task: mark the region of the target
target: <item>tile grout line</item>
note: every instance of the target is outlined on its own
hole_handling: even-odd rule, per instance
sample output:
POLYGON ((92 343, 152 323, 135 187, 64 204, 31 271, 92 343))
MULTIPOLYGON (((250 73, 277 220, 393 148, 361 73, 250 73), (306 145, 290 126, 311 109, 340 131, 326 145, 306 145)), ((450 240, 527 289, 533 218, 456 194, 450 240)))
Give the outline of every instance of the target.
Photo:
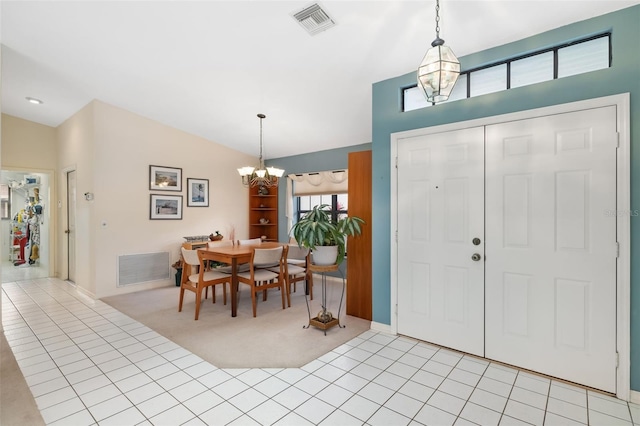
MULTIPOLYGON (((2 288, 2 295, 6 298, 11 307, 10 314, 12 321, 18 320, 14 333, 19 336, 22 328, 31 334, 24 337, 28 339, 33 336, 55 367, 31 374, 31 376, 55 369, 61 374, 67 386, 71 388, 75 396, 63 402, 76 398, 80 401, 84 409, 53 421, 58 422, 84 411, 98 424, 133 408, 147 421, 180 405, 192 416, 190 421, 196 420, 205 421, 200 417, 215 407, 210 407, 198 416, 170 392, 186 383, 167 389, 160 384, 159 380, 180 372, 187 375, 191 378, 188 382, 195 381, 204 386, 205 390, 196 395, 201 395, 207 392, 212 392, 220 397, 221 401, 237 409, 240 413, 232 422, 245 417, 259 423, 259 419, 248 413, 268 401, 281 405, 275 400, 276 396, 281 394, 288 389, 293 388, 309 396, 304 402, 291 409, 285 406, 286 412, 276 422, 286 421, 287 416, 297 415, 313 423, 313 421, 300 414, 298 410, 303 404, 314 399, 323 402, 331 407, 331 411, 318 422, 324 422, 331 416, 339 411, 351 416, 348 411, 341 410, 345 403, 357 395, 376 405, 375 409, 363 424, 372 420, 384 407, 389 411, 404 416, 402 413, 384 406, 396 395, 414 399, 410 396, 400 392, 401 388, 408 383, 412 382, 426 386, 420 382, 412 380, 421 371, 438 376, 442 379, 431 395, 423 402, 416 400, 421 403, 420 407, 410 420, 415 422, 418 415, 427 405, 436 392, 441 392, 452 397, 461 398, 442 389, 443 384, 448 380, 463 386, 469 386, 471 390, 454 420, 464 419, 461 414, 469 403, 480 382, 484 378, 490 378, 486 375, 493 363, 489 359, 480 374, 464 369, 461 364, 464 360, 474 362, 476 361, 466 354, 424 342, 426 347, 435 351, 428 356, 418 355, 423 361, 420 367, 416 367, 412 364, 400 360, 415 348, 419 347, 422 342, 415 340, 404 341, 402 336, 389 336, 368 330, 350 341, 359 341, 354 345, 349 345, 345 342, 342 346, 348 345, 349 349, 342 352, 329 351, 336 355, 327 361, 317 358, 304 366, 294 369, 303 372, 303 376, 292 382, 285 380, 287 386, 276 394, 272 396, 261 393, 266 400, 245 412, 239 407, 230 401, 234 398, 249 390, 260 391, 254 388, 259 384, 271 378, 280 378, 276 375, 287 369, 280 369, 276 374, 266 370, 267 377, 251 384, 242 380, 241 376, 252 369, 235 369, 240 371, 225 371, 233 369, 220 369, 208 363, 214 370, 196 378, 184 370, 207 361, 203 361, 184 367, 180 366, 174 362, 190 356, 197 356, 163 336, 164 342, 150 345, 144 342, 152 339, 140 340, 139 336, 147 333, 132 334, 132 331, 146 327, 145 325, 108 306, 97 305, 98 301, 92 304, 80 299, 73 294, 73 289, 67 290, 56 282, 49 280, 45 282, 39 282, 35 280, 22 284, 16 284, 9 289, 2 288), (55 338, 64 335, 66 341, 72 342, 69 346, 64 346, 55 350, 62 350, 68 347, 74 347, 78 353, 82 353, 101 374, 107 378, 110 383, 91 392, 113 385, 119 394, 97 404, 104 403, 120 396, 125 398, 131 406, 110 415, 98 422, 74 386, 67 380, 67 375, 63 373, 62 368, 51 355, 52 351, 47 348, 63 342, 53 340, 45 346, 42 341, 55 338), (149 384, 154 383, 162 389, 162 394, 166 394, 177 401, 176 405, 159 412, 150 417, 143 413, 138 407, 141 403, 134 404, 120 387, 106 374, 130 366, 135 366, 140 372, 120 379, 125 380, 138 374, 142 374, 150 380, 149 384), (80 344, 100 339, 104 340, 104 344, 109 346, 108 352, 113 351, 119 355, 117 359, 126 360, 128 366, 115 368, 106 373, 100 365, 112 361, 108 360, 98 365, 86 351, 92 348, 83 349, 80 344), (153 357, 158 357, 164 361, 161 365, 170 365, 177 370, 154 379, 149 373, 138 366, 138 363, 153 357), (319 398, 318 394, 331 385, 335 385, 349 392, 349 398, 336 406, 319 398), (390 395, 383 401, 379 403, 364 396, 361 392, 365 387, 372 384, 382 386, 390 391, 390 395), (243 390, 227 398, 217 393, 214 388, 235 379, 242 384, 243 390), (358 390, 352 391, 337 384, 338 379, 350 373, 367 383, 358 390), (303 388, 295 385, 310 376, 329 383, 311 394, 303 388), (218 370, 230 376, 210 387, 198 379, 218 370), (456 371, 477 375, 479 378, 472 387, 465 382, 457 380, 451 375, 456 371), (442 364, 450 368, 445 377, 423 368, 430 362, 434 362, 442 364), (331 366, 340 370, 340 376, 329 380, 316 372, 327 366, 331 366), (369 379, 352 371, 359 366, 374 368, 379 371, 369 379), (345 357, 357 364, 345 370, 330 363, 341 357, 345 357), (438 354, 447 355, 449 351, 458 358, 453 365, 442 362, 437 358, 438 354), (128 356, 149 349, 154 355, 133 362, 128 356), (391 370, 394 365, 415 369, 412 374, 406 377, 391 370), (95 328, 103 326, 110 326, 119 331, 104 336, 95 328), (397 386, 385 381, 384 373, 402 380, 404 384, 397 386), (351 358, 348 353, 356 348, 366 353, 366 357, 351 358), (126 355, 121 351, 125 348, 140 344, 144 349, 137 350, 126 355), (182 349, 186 352, 176 358, 168 359, 166 354, 178 349, 182 349), (68 323, 77 323, 82 325, 83 329, 70 331, 73 327, 64 327, 68 323), (320 362, 321 366, 309 371, 303 367, 314 362, 320 362), (75 341, 92 333, 96 334, 97 338, 81 342, 75 341), (172 342, 176 347, 158 352, 158 347, 172 342), (131 338, 133 343, 122 346, 115 346, 116 343, 131 338), (125 337, 107 341, 106 337, 115 336, 120 333, 125 337), (61 333, 43 338, 43 331, 47 334, 57 331, 61 333), (381 354, 385 349, 399 353, 396 358, 394 352, 381 354), (89 332, 85 334, 77 334, 85 329, 89 332), (37 292, 29 293, 32 288, 37 288, 37 292), (368 343, 368 350, 360 347, 368 343), (396 342, 403 348, 393 346, 396 342), (403 343, 412 343, 407 348, 403 343), (379 357, 381 361, 376 361, 375 356, 379 357), (55 325, 56 330, 49 330, 55 325), (373 344, 381 347, 369 346, 373 344), (22 304, 22 309, 17 307, 22 304), (110 308, 108 313, 106 308, 110 308)), ((526 391, 538 394, 538 392, 524 387, 516 386, 518 378, 536 379, 535 374, 531 374, 527 371, 505 365, 505 369, 515 371, 515 376, 511 384, 508 396, 504 397, 491 391, 483 391, 505 399, 505 404, 499 418, 499 422, 506 416, 505 411, 516 387, 526 391)), ((611 419, 620 419, 614 415, 590 408, 590 393, 588 389, 584 389, 586 401, 587 423, 589 423, 591 411, 595 411, 611 419)), ((547 420, 548 411, 554 380, 549 377, 547 388, 545 403, 543 410, 543 422, 547 420)), ((637 424, 634 420, 630 404, 621 400, 620 405, 626 405, 626 411, 632 425, 637 424)), ((593 393, 593 398, 597 397, 608 403, 619 402, 593 393)), ((558 399, 564 403, 580 407, 572 402, 562 399, 558 399)), ((487 410, 496 411, 484 405, 479 405, 487 410)), ((35 365, 49 361, 45 360, 31 364, 35 365)), ((138 389, 147 384, 133 388, 127 392, 138 389)), ((32 355, 20 360, 32 358, 39 355, 32 355)), ((521 403, 526 406, 537 408, 537 406, 521 403)), ((572 390, 571 385, 567 383, 567 389, 572 390)), ((496 363, 496 368, 500 368, 502 364, 496 363)), ((19 340, 23 337, 18 337, 10 340, 19 340)), ((47 395, 56 391, 51 391, 42 395, 47 395)), ((155 332, 150 327, 148 332, 155 332)), ((26 348, 24 352, 33 351, 26 348)), ((157 396, 144 400, 149 401, 157 396)), ((49 407, 55 407, 59 402, 49 407)), ((496 381, 500 383, 505 383, 500 380, 496 381)), ((462 380, 463 376, 458 378, 462 380)))
MULTIPOLYGON (((125 394, 112 379, 108 376, 106 372, 87 355, 84 349, 80 348, 73 338, 69 336, 67 332, 63 330, 57 322, 51 318, 51 317, 43 308, 40 303, 39 303, 20 286, 21 289, 38 307, 63 333, 68 339, 72 341, 76 348, 86 356, 92 363, 109 381, 118 390, 120 394, 96 404, 91 407, 98 405, 121 396, 125 397, 135 408, 136 406, 125 394)), ((85 402, 77 391, 73 384, 72 384, 66 379, 66 375, 62 371, 60 367, 50 355, 50 351, 43 345, 49 356, 56 365, 57 368, 63 376, 76 396, 85 408, 91 417, 98 423, 89 406, 87 406, 85 402)), ((119 325, 113 322, 100 313, 96 311, 91 306, 87 305, 72 295, 69 295, 76 299, 80 303, 88 309, 89 309, 102 318, 107 320, 111 325, 116 327, 131 337, 135 338, 140 343, 145 344, 139 340, 136 337, 131 335, 120 327, 119 325)), ((79 317, 74 313, 65 308, 66 311, 82 324, 93 332, 95 332, 92 327, 86 324, 83 319, 79 317)), ((38 284, 34 284, 58 303, 60 302, 55 296, 38 284)), ((112 342, 106 341, 109 346, 130 362, 132 362, 113 345, 112 342)), ((111 415, 100 421, 103 421, 112 416, 114 416, 129 409, 130 408, 125 408, 125 409, 111 415)), ((158 383, 144 371, 142 372, 153 382, 158 383)), ((77 412, 56 420, 54 421, 59 421, 70 416, 77 414, 77 412)), ((106 385, 91 391, 92 392, 103 388, 109 386, 109 384, 106 385)), ((162 357, 162 354, 156 352, 153 348, 148 348, 154 351, 157 355, 162 357)), ((40 343, 42 344, 40 339, 34 331, 34 334, 40 343)), ((149 420, 145 414, 141 413, 145 419, 149 420)), ((103 340, 105 337, 98 334, 103 340)), ((27 322, 27 326, 33 331, 27 322)), ((62 290, 64 293, 68 294, 66 291, 62 290)), ((168 364, 171 361, 166 360, 168 364)), ((169 393, 166 389, 165 393, 169 393)), ((20 315, 24 318, 21 312, 20 315)), ((81 383, 86 380, 76 383, 81 383)), ((136 364, 132 363, 130 364, 134 365, 136 364)))
MULTIPOLYGON (((56 366, 55 368, 58 370, 68 385, 72 390, 78 399, 83 405, 88 412, 89 410, 84 403, 73 386, 68 380, 65 373, 61 370, 59 366, 51 356, 50 352, 42 342, 37 333, 33 329, 24 316, 13 300, 6 292, 3 287, 3 292, 4 296, 8 298, 16 309, 18 313, 22 318, 26 325, 31 331, 46 352, 48 356, 56 366)), ((34 302, 38 307, 63 333, 66 336, 71 340, 71 339, 58 325, 55 321, 51 320, 49 316, 35 300, 26 292, 22 286, 18 285, 18 287, 24 294, 26 296, 34 302)), ((90 411, 89 413, 96 423, 98 422, 93 416, 90 411)), ((31 391, 32 386, 27 383, 30 390, 31 391)), ((42 396, 51 393, 50 391, 45 394, 39 396, 42 396)), ((62 419, 63 418, 54 420, 54 422, 62 419)), ((22 373, 22 368, 19 363, 19 365, 22 373)), ((43 410, 38 407, 41 413, 43 410)), ((74 398, 69 399, 62 402, 65 402, 74 398)), ((35 400, 35 395, 32 394, 35 400)), ((71 413, 72 415, 77 413, 71 413)))

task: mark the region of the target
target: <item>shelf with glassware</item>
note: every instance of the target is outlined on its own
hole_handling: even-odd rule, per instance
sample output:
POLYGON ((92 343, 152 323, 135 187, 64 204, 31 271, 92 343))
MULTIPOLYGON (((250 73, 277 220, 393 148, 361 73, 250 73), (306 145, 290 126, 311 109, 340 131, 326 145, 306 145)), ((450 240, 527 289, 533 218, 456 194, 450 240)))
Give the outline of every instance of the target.
POLYGON ((257 187, 249 187, 249 239, 260 238, 265 241, 278 241, 278 187, 255 186, 257 187))

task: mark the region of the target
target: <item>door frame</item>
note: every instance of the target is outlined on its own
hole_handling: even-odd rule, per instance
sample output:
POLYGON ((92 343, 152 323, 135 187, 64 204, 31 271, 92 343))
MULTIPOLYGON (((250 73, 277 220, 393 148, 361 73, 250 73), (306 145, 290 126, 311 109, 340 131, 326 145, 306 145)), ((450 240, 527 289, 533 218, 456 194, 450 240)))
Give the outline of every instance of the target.
POLYGON ((617 280, 616 313, 616 349, 618 353, 619 361, 617 372, 616 395, 619 399, 629 401, 631 393, 630 386, 630 229, 631 206, 630 199, 630 93, 614 95, 506 114, 394 133, 390 134, 390 229, 391 233, 390 262, 390 284, 391 322, 389 331, 397 335, 398 299, 398 261, 397 220, 398 216, 397 167, 398 146, 404 139, 418 136, 502 123, 609 106, 615 106, 617 114, 616 125, 619 136, 619 146, 617 152, 617 184, 616 229, 619 251, 616 268, 617 280))
MULTIPOLYGON (((75 171, 77 174, 77 169, 76 165, 73 165, 62 168, 60 172, 61 176, 60 181, 60 196, 58 200, 58 209, 60 213, 59 248, 60 246, 61 251, 59 255, 59 265, 60 277, 67 277, 62 279, 66 280, 69 275, 69 253, 68 240, 67 236, 64 232, 64 230, 68 229, 68 211, 69 207, 68 202, 68 184, 67 180, 69 172, 75 171)), ((76 285, 73 282, 67 281, 71 284, 76 285)))
POLYGON ((0 171, 26 173, 27 174, 31 173, 47 175, 49 180, 49 186, 47 195, 41 193, 41 197, 46 201, 44 206, 47 210, 48 243, 48 247, 44 247, 47 258, 47 276, 52 277, 56 276, 57 265, 56 261, 57 227, 57 213, 52 201, 56 199, 56 192, 57 186, 55 170, 49 169, 43 169, 24 167, 3 166, 0 171))

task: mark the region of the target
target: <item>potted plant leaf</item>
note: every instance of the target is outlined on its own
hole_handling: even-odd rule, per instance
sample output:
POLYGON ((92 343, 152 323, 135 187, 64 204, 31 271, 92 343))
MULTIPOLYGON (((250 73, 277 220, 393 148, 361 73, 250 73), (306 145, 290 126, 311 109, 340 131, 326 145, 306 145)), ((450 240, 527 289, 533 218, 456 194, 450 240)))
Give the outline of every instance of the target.
POLYGON ((356 236, 361 234, 361 224, 364 224, 364 220, 355 216, 349 216, 343 217, 337 220, 333 220, 328 209, 328 204, 321 204, 313 207, 310 211, 303 215, 300 219, 292 228, 290 234, 293 235, 299 246, 308 248, 312 250, 314 263, 320 265, 341 264, 345 256, 347 236, 356 236), (328 250, 332 253, 327 255, 326 260, 323 253, 328 250))

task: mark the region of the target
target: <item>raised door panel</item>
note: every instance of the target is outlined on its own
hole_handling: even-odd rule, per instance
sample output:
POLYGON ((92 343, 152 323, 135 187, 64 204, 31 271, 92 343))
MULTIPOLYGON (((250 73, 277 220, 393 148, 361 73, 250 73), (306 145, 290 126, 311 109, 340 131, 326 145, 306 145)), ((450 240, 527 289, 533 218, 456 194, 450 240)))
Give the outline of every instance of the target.
POLYGON ((486 343, 487 357, 611 392, 616 390, 616 223, 614 216, 604 214, 616 208, 616 114, 614 106, 488 126, 486 134, 486 197, 487 213, 486 318, 486 343))
POLYGON ((398 333, 483 356, 484 352, 484 249, 484 210, 483 127, 408 138, 398 143, 398 240, 402 242, 398 247, 398 333), (473 238, 480 238, 480 245, 473 245, 473 238), (480 256, 478 260, 471 259, 476 253, 480 256))

